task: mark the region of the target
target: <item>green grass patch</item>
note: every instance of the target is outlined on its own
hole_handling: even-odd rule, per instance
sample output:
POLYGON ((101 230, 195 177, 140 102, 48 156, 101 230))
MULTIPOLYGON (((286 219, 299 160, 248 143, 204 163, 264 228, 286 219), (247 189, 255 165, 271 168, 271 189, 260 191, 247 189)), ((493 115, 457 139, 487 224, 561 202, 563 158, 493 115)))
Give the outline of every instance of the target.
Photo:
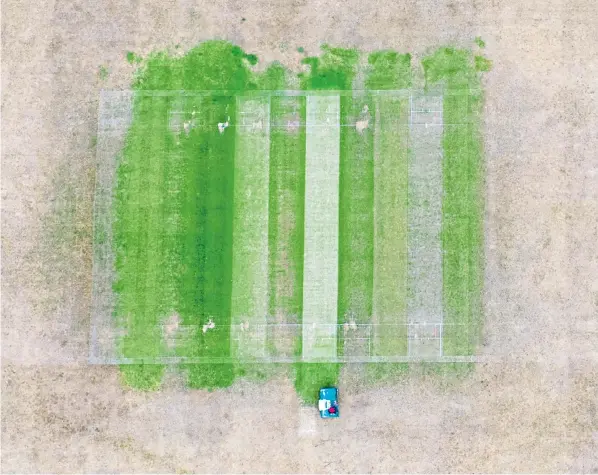
POLYGON ((309 66, 309 72, 299 74, 302 89, 307 90, 350 90, 356 73, 356 68, 359 58, 359 54, 356 49, 334 48, 324 44, 322 47, 323 54, 320 56, 313 56, 304 58, 301 63, 309 66))
MULTIPOLYGON (((256 326, 266 324, 268 309, 268 257, 269 147, 269 99, 267 98, 237 99, 237 107, 241 122, 236 129, 234 166, 233 207, 234 211, 233 226, 233 254, 231 324, 236 325, 245 323, 256 326)), ((262 354, 266 341, 258 337, 260 333, 252 332, 253 339, 241 342, 241 347, 235 350, 242 353, 257 356, 262 354)))
POLYGON ((445 355, 468 355, 474 353, 479 337, 482 315, 483 261, 483 154, 479 122, 483 99, 480 90, 480 80, 470 51, 450 48, 442 48, 423 60, 427 84, 444 81, 448 90, 444 100, 443 170, 444 178, 443 223, 442 227, 444 310, 443 351, 445 355))
MULTIPOLYGON (((359 97, 341 96, 341 123, 348 126, 341 127, 339 201, 339 260, 338 307, 339 323, 351 322, 360 323, 370 323, 372 312, 374 237, 374 118, 371 110, 372 98, 368 95, 359 97), (358 121, 360 130, 355 125, 358 121)), ((342 355, 344 342, 342 332, 339 336, 339 350, 342 355)))
MULTIPOLYGON (((305 185, 305 97, 272 97, 270 102, 271 114, 270 158, 269 207, 269 279, 270 283, 269 312, 272 323, 284 323, 297 324, 301 323, 303 299, 303 273, 305 185)), ((301 334, 289 334, 287 339, 277 331, 267 336, 275 354, 290 355, 296 354, 300 345, 301 334)))
POLYGON ((109 70, 105 65, 101 65, 98 69, 98 78, 103 81, 107 79, 109 75, 109 70))
POLYGON ((374 255, 373 322, 381 326, 376 327, 373 344, 375 354, 380 356, 397 355, 407 355, 407 329, 403 324, 407 323, 407 262, 408 168, 409 146, 409 133, 408 124, 409 104, 408 99, 380 96, 376 100, 375 111, 377 132, 374 171, 374 255))
POLYGON ((327 386, 337 386, 341 368, 341 364, 307 363, 295 364, 295 388, 299 396, 304 403, 312 404, 317 402, 320 388, 327 386))
MULTIPOLYGON (((374 246, 373 271, 373 323, 379 324, 374 335, 373 347, 375 355, 405 355, 407 351, 407 327, 394 325, 406 323, 407 279, 407 207, 409 136, 408 123, 409 105, 407 99, 388 96, 378 96, 372 110, 376 130, 374 148, 374 203, 373 242, 374 246)), ((412 85, 411 70, 411 55, 389 51, 378 51, 370 54, 368 58, 369 67, 366 82, 368 88, 382 90, 408 89, 412 85)), ((396 366, 384 364, 379 368, 381 372, 393 370, 396 366)))
POLYGON ((379 384, 393 384, 404 380, 409 376, 410 368, 409 363, 371 363, 365 365, 365 372, 367 383, 372 385, 379 384))
POLYGON ((142 97, 134 102, 134 112, 137 118, 130 128, 117 173, 117 185, 115 205, 116 220, 114 228, 117 279, 114 286, 117 292, 116 313, 120 326, 126 328, 127 334, 121 339, 121 352, 126 357, 157 357, 163 352, 162 341, 159 327, 160 318, 168 312, 168 302, 164 299, 163 274, 162 266, 164 262, 161 227, 165 170, 165 134, 153 134, 148 139, 146 129, 159 130, 166 124, 167 98, 152 98, 142 97))
POLYGON ((234 365, 230 363, 224 364, 200 364, 182 365, 187 374, 187 384, 189 388, 196 389, 206 389, 211 390, 229 387, 234 381, 236 375, 234 365))
POLYGON ((384 90, 405 89, 410 87, 412 83, 411 74, 411 54, 401 54, 394 51, 377 51, 368 56, 369 69, 366 81, 366 88, 373 90, 384 90))
MULTIPOLYGON (((121 344, 123 356, 154 357, 168 355, 171 350, 187 356, 228 356, 230 351, 229 333, 231 296, 234 141, 229 136, 234 133, 230 128, 221 133, 216 126, 219 122, 235 123, 236 117, 234 95, 205 96, 183 99, 172 96, 140 96, 135 99, 133 122, 126 138, 126 144, 118 170, 115 212, 116 216, 115 229, 117 318, 128 331, 121 344), (190 328, 180 348, 166 348, 160 325, 172 314, 178 315, 181 324, 190 328), (215 328, 203 333, 202 326, 214 321, 215 328), (172 120, 179 121, 178 131, 173 129, 172 120)), ((248 67, 255 59, 232 44, 221 41, 205 42, 182 57, 173 57, 164 52, 151 55, 140 69, 133 83, 136 90, 247 90, 259 87, 248 67)), ((196 368, 188 367, 189 384, 194 387, 222 387, 231 383, 235 374, 228 365, 200 364, 196 368)), ((132 365, 127 371, 132 374, 137 367, 132 365)), ((134 382, 143 378, 128 377, 134 382)))
POLYGON ((479 55, 476 55, 474 59, 475 61, 475 67, 476 71, 483 72, 489 72, 492 68, 492 62, 484 57, 479 55))
POLYGON ((137 390, 150 391, 159 389, 165 369, 166 368, 162 365, 149 364, 151 365, 120 365, 121 379, 124 385, 137 390))

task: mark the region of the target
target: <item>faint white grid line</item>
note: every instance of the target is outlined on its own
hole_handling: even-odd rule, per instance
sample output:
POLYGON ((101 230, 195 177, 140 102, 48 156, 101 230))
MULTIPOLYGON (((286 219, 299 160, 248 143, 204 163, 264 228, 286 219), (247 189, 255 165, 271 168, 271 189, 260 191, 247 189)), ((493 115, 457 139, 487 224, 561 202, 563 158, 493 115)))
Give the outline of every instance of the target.
MULTIPOLYGON (((422 89, 394 89, 380 90, 362 89, 340 90, 301 90, 297 89, 275 90, 169 90, 119 90, 101 89, 100 94, 112 95, 121 94, 132 94, 143 97, 160 96, 200 97, 211 96, 231 96, 258 97, 271 95, 276 96, 286 96, 291 97, 296 96, 319 95, 336 95, 345 96, 366 95, 393 96, 406 98, 411 93, 424 94, 427 92, 422 89)), ((442 94, 446 96, 459 96, 474 92, 482 92, 482 88, 472 88, 469 86, 466 88, 461 88, 457 90, 445 90, 442 94)))
POLYGON ((263 363, 294 363, 303 362, 326 363, 417 363, 421 362, 440 363, 480 363, 496 361, 501 361, 499 357, 495 358, 484 356, 445 356, 441 358, 437 356, 420 356, 416 357, 402 356, 375 356, 369 357, 365 356, 344 356, 313 358, 271 356, 263 358, 213 357, 192 357, 158 356, 160 357, 120 358, 111 357, 95 359, 91 364, 115 365, 142 364, 213 364, 246 362, 263 363))
MULTIPOLYGON (((444 318, 444 311, 442 311, 441 316, 440 335, 439 354, 440 357, 444 356, 443 355, 443 338, 444 318)), ((443 290, 444 292, 444 287, 443 290)))
MULTIPOLYGON (((409 129, 410 131, 413 123, 413 95, 412 92, 409 96, 409 105, 410 109, 409 122, 409 129)), ((412 354, 412 340, 410 336, 410 331, 408 326, 407 333, 407 339, 408 349, 407 354, 410 358, 412 354)), ((410 216, 409 215, 409 206, 407 206, 407 218, 406 222, 409 223, 410 216)), ((410 149, 411 149, 411 135, 409 135, 409 139, 410 149)), ((409 181, 407 179, 408 187, 410 186, 409 181)), ((409 151, 410 155, 413 152, 409 151)), ((407 274, 407 280, 409 277, 407 274)), ((407 316, 408 319, 408 313, 407 316)))
MULTIPOLYGON (((441 283, 441 297, 440 320, 440 328, 439 351, 439 357, 443 357, 443 338, 444 316, 444 253, 442 249, 443 224, 445 219, 441 216, 440 228, 441 252, 440 258, 441 260, 441 270, 442 274, 441 283)), ((442 201, 444 201, 444 163, 443 156, 441 156, 442 190, 442 201)), ((441 98, 441 109, 439 112, 441 116, 441 125, 444 123, 444 98, 441 98)), ((441 203, 441 214, 443 207, 443 203, 441 203)))
MULTIPOLYGON (((376 163, 379 159, 380 151, 380 132, 381 128, 380 123, 380 112, 379 108, 380 101, 378 97, 374 97, 374 104, 375 111, 374 122, 374 170, 373 189, 374 197, 376 197, 377 184, 376 175, 376 163)), ((372 284, 374 294, 377 287, 377 280, 378 274, 376 271, 376 264, 375 260, 377 255, 378 239, 376 239, 377 208, 376 203, 376 199, 374 198, 373 214, 374 232, 373 246, 374 266, 372 284)), ((376 306, 377 300, 374 296, 372 307, 375 315, 377 310, 376 306)))
MULTIPOLYGON (((414 126, 423 126, 428 128, 452 126, 458 126, 471 127, 471 122, 452 122, 454 123, 433 124, 413 123, 414 126)), ((310 125, 309 128, 349 127, 354 129, 356 124, 349 124, 323 125, 310 125)), ((103 136, 120 135, 124 129, 120 128, 115 128, 113 129, 107 129, 102 132, 103 136)), ((228 128, 251 128, 251 125, 246 125, 229 123, 228 128)), ((399 129, 403 128, 408 129, 410 126, 401 122, 402 121, 397 120, 394 126, 399 129)), ((282 123, 271 124, 271 128, 286 128, 288 124, 282 123)), ((196 127, 200 128, 205 127, 213 127, 215 124, 199 123, 196 127)), ((148 127, 139 127, 138 131, 147 131, 149 132, 155 129, 148 127)), ((299 123, 296 127, 303 128, 307 127, 308 125, 299 123)), ((388 124, 392 124, 392 121, 387 121, 388 124)))

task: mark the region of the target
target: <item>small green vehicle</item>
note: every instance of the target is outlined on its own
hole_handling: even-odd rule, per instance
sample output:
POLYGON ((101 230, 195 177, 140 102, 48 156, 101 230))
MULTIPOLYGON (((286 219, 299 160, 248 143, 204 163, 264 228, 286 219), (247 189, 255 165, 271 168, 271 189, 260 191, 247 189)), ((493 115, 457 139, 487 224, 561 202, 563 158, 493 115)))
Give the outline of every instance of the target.
POLYGON ((341 415, 339 414, 338 399, 338 392, 337 388, 331 387, 320 388, 319 395, 318 408, 320 412, 321 418, 337 418, 341 415))

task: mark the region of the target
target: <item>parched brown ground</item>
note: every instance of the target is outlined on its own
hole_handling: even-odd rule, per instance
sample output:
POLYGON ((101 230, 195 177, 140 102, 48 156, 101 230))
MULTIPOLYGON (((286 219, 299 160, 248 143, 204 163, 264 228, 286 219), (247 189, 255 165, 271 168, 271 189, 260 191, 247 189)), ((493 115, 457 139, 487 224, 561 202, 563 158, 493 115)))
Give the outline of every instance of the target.
POLYGON ((362 0, 326 1, 261 0, 251 1, 25 1, 8 0, 2 6, 2 472, 183 471, 218 472, 449 471, 598 472, 598 83, 598 7, 594 0, 447 0, 367 2, 362 0), (343 417, 335 423, 305 423, 290 381, 278 380, 259 386, 243 382, 224 392, 185 391, 174 375, 163 392, 144 394, 122 389, 117 368, 86 366, 90 309, 91 223, 97 105, 99 88, 126 87, 133 69, 123 58, 127 49, 142 53, 179 43, 184 48, 209 38, 229 38, 268 62, 276 58, 296 67, 300 45, 313 54, 321 42, 370 49, 389 47, 422 55, 431 46, 449 43, 463 45, 479 34, 487 43, 485 53, 495 64, 486 79, 485 135, 487 164, 486 319, 483 353, 488 359, 470 378, 448 385, 438 378, 415 377, 403 383, 375 389, 353 385, 343 387, 343 417), (97 77, 100 64, 110 69, 105 82, 97 77), (272 411, 273 400, 282 410, 272 411))

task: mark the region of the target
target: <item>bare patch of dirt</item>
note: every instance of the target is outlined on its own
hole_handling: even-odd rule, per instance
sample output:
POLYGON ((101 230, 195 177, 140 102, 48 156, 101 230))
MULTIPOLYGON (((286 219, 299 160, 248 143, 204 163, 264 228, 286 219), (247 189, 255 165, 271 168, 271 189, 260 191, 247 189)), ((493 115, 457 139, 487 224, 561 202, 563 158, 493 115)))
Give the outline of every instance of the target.
POLYGON ((329 472, 532 472, 598 472, 597 396, 598 337, 594 326, 598 309, 598 190, 597 135, 598 7, 593 0, 491 1, 328 2, 311 0, 280 2, 211 2, 184 0, 167 6, 156 0, 92 2, 81 0, 39 2, 10 0, 3 2, 2 29, 2 472, 329 472), (336 425, 319 423, 310 438, 300 435, 299 405, 290 380, 276 380, 260 386, 242 382, 223 392, 189 391, 174 381, 159 392, 143 393, 122 389, 117 367, 87 366, 90 301, 92 201, 99 89, 127 88, 135 68, 124 59, 129 49, 141 54, 179 44, 183 50, 206 38, 228 38, 267 62, 278 60, 291 68, 297 65, 297 45, 314 54, 322 42, 368 49, 392 48, 420 56, 433 46, 449 43, 470 46, 474 37, 482 36, 494 68, 485 78, 486 216, 486 321, 482 353, 488 360, 470 376, 454 382, 450 377, 415 375, 399 383, 377 388, 358 382, 342 387, 342 416, 336 425), (274 399, 284 408, 284 417, 270 409, 274 399), (96 74, 102 64, 111 73, 103 80, 96 74), (335 451, 321 450, 334 441, 335 451))
POLYGON ((356 120, 355 125, 356 129, 359 134, 363 134, 364 130, 366 130, 369 126, 369 122, 371 118, 371 113, 370 115, 368 107, 369 106, 365 105, 362 111, 358 120, 356 120))
POLYGON ((164 336, 168 347, 171 348, 175 345, 175 338, 177 334, 181 320, 180 316, 175 312, 166 319, 163 326, 164 336))
POLYGON ((300 113, 296 112, 291 114, 287 114, 284 118, 285 130, 290 133, 298 134, 301 127, 301 119, 299 114, 300 113))

